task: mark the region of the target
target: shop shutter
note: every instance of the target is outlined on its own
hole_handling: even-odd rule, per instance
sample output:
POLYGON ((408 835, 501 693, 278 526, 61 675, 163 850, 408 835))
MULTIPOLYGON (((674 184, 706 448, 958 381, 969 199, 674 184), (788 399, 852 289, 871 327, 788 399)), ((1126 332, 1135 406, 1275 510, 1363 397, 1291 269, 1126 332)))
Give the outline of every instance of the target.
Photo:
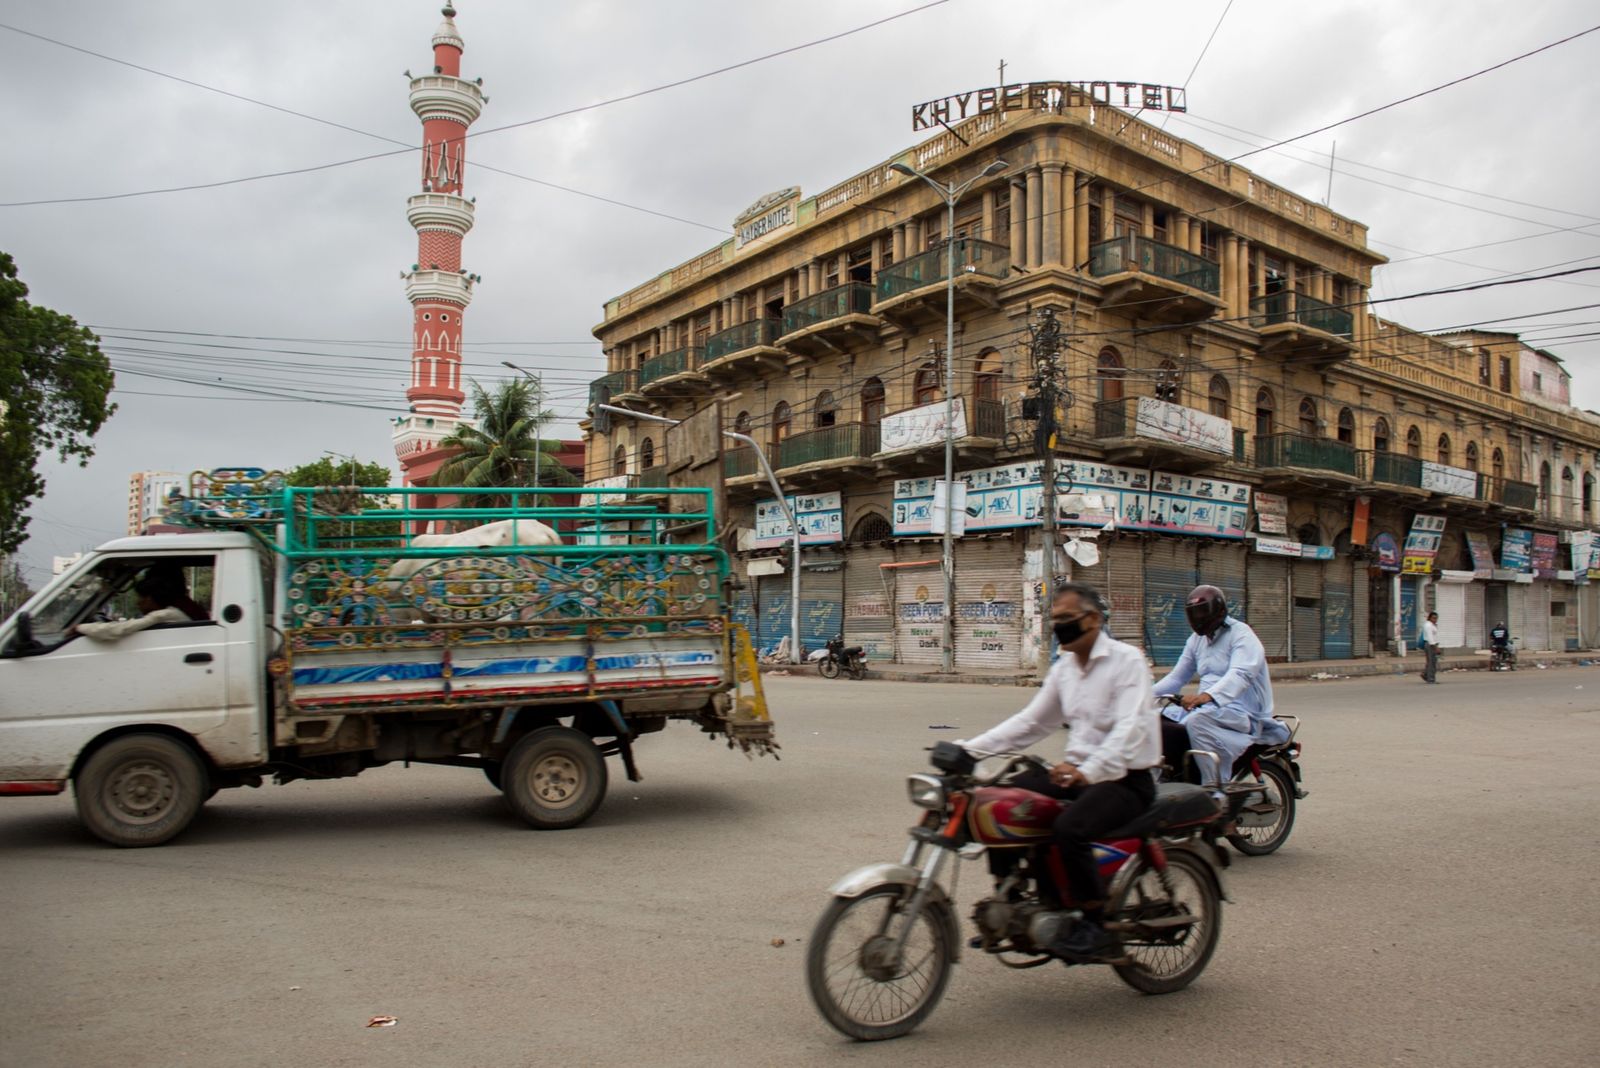
MULTIPOLYGON (((1348 558, 1339 557, 1323 566, 1323 657, 1330 659, 1347 659, 1356 656, 1355 646, 1352 563, 1348 558)), ((1365 572, 1360 577, 1365 582, 1365 572)))
POLYGON ((1561 650, 1572 651, 1578 649, 1577 619, 1575 587, 1566 583, 1557 583, 1552 586, 1551 622, 1553 647, 1561 650))
POLYGON ((1435 609, 1438 613, 1439 645, 1445 649, 1461 648, 1466 645, 1466 594, 1468 583, 1439 583, 1435 591, 1435 609))
POLYGON ((1229 613, 1234 618, 1248 622, 1248 601, 1246 588, 1247 546, 1237 542, 1206 539, 1199 543, 1197 549, 1197 582, 1217 586, 1223 593, 1227 602, 1229 613))
POLYGON ((942 665, 943 605, 942 573, 939 564, 941 548, 937 543, 911 543, 896 546, 896 563, 903 564, 927 560, 932 562, 928 565, 896 568, 892 580, 895 602, 895 640, 896 658, 900 663, 942 665))
POLYGON ((1158 537, 1144 542, 1144 601, 1143 624, 1146 651, 1157 666, 1170 666, 1177 662, 1191 633, 1184 611, 1186 598, 1196 584, 1196 544, 1191 540, 1168 537, 1158 537))
POLYGON ((756 580, 757 650, 769 654, 775 651, 780 641, 791 633, 791 577, 787 570, 783 574, 758 576, 756 580))
POLYGON ((1144 602, 1144 560, 1141 540, 1129 538, 1114 538, 1101 548, 1107 557, 1107 576, 1105 584, 1101 588, 1110 604, 1111 612, 1110 629, 1113 637, 1141 648, 1144 642, 1143 626, 1144 602))
POLYGON ((1600 647, 1600 583, 1590 582, 1578 587, 1577 598, 1579 602, 1580 648, 1593 649, 1600 647))
POLYGON ((1373 639, 1372 584, 1368 568, 1358 561, 1352 561, 1351 570, 1352 592, 1352 633, 1353 657, 1367 657, 1372 655, 1374 643, 1373 639))
POLYGON ((1292 598, 1292 658, 1297 661, 1318 660, 1323 659, 1323 563, 1310 560, 1291 560, 1292 598))
POLYGON ((1021 630, 1024 591, 1022 541, 1020 537, 962 539, 955 547, 956 614, 955 619, 955 662, 958 666, 1018 670, 1022 654, 1021 630))
POLYGON ((1527 594, 1530 586, 1519 583, 1512 583, 1504 587, 1506 595, 1505 621, 1516 649, 1522 651, 1533 648, 1529 643, 1527 615, 1527 594))
POLYGON ((1253 553, 1247 563, 1247 596, 1250 612, 1250 625, 1261 641, 1269 660, 1285 660, 1288 654, 1289 614, 1288 597, 1289 559, 1253 553))
POLYGON ((1464 646, 1469 649, 1481 649, 1487 646, 1487 625, 1485 617, 1485 582, 1475 581, 1466 585, 1464 646))
POLYGON ((843 628, 847 646, 862 646, 868 659, 879 662, 893 660, 893 611, 886 587, 892 573, 885 573, 880 565, 893 562, 894 556, 892 547, 863 547, 848 549, 844 574, 844 603, 843 628))
POLYGON ((1418 579, 1414 576, 1401 576, 1401 627, 1400 634, 1409 653, 1417 648, 1421 622, 1424 617, 1419 610, 1418 599, 1418 579))
POLYGON ((814 554, 802 551, 803 563, 801 597, 801 633, 805 654, 824 647, 827 642, 843 632, 844 578, 844 557, 834 552, 814 554))
POLYGON ((1550 582, 1536 578, 1532 584, 1526 587, 1525 613, 1527 648, 1534 651, 1547 651, 1551 648, 1550 619, 1550 582))

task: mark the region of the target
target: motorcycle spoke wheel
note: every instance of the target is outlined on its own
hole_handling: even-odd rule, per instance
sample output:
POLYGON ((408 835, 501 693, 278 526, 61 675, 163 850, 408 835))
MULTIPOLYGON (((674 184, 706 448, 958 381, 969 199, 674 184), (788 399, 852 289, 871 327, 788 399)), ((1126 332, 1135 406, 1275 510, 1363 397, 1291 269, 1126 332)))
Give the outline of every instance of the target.
POLYGON ((894 953, 894 945, 904 926, 904 909, 911 891, 899 885, 882 885, 852 899, 834 899, 816 924, 807 952, 807 983, 812 999, 827 1022, 847 1037, 867 1041, 898 1037, 912 1031, 932 1012, 947 985, 953 953, 947 907, 942 901, 929 901, 914 921, 902 954, 894 953))
POLYGON ((1172 992, 1188 986, 1204 970, 1215 949, 1220 934, 1221 900, 1203 861, 1183 852, 1169 851, 1165 886, 1159 873, 1140 860, 1141 868, 1108 909, 1108 913, 1118 924, 1127 962, 1113 966, 1121 979, 1133 988, 1150 995, 1172 992), (1189 921, 1173 925, 1172 920, 1189 921))
POLYGON ((838 677, 840 673, 840 667, 839 662, 835 659, 830 657, 819 661, 818 666, 819 672, 824 678, 833 679, 838 677))
POLYGON ((1276 764, 1262 762, 1261 799, 1248 801, 1245 808, 1262 805, 1275 809, 1275 818, 1263 825, 1246 827, 1242 826, 1227 836, 1230 843, 1244 855, 1257 856, 1269 854, 1277 850, 1286 840, 1293 826, 1295 815, 1295 787, 1290 774, 1276 764))

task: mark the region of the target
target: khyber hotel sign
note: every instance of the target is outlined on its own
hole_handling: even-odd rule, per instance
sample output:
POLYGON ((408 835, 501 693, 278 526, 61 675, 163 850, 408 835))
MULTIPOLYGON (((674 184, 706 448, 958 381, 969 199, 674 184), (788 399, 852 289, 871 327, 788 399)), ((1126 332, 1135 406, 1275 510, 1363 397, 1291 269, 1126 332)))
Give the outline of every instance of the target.
POLYGON ((912 110, 913 130, 920 131, 986 113, 1012 111, 1054 111, 1066 107, 1114 106, 1154 111, 1187 112, 1184 88, 1129 81, 1046 81, 985 88, 948 96, 914 106, 912 110))

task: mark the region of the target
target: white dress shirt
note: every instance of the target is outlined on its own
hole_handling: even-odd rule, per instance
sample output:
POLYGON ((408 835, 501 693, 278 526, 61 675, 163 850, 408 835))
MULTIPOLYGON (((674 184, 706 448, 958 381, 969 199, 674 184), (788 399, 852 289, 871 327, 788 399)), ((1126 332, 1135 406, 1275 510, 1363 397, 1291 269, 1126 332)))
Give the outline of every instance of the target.
POLYGON ((1424 643, 1430 647, 1437 646, 1439 638, 1437 624, 1430 620, 1426 620, 1422 626, 1422 635, 1424 643))
POLYGON ((1037 694, 1025 708, 992 729, 960 744, 979 755, 1021 751, 1064 725, 1070 732, 1062 759, 1077 766, 1087 783, 1121 780, 1129 771, 1155 767, 1161 756, 1159 717, 1153 703, 1148 665, 1141 651, 1100 632, 1090 650, 1087 666, 1082 666, 1076 653, 1064 653, 1051 668, 1037 694))

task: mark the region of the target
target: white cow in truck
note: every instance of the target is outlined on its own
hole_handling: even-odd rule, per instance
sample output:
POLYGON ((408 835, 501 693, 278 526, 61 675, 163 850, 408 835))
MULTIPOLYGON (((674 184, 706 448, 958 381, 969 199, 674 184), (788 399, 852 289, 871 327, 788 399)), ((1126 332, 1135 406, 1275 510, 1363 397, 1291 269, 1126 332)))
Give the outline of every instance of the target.
MULTIPOLYGON (((419 549, 448 548, 464 550, 516 546, 554 546, 562 544, 559 534, 545 523, 529 519, 505 519, 450 534, 418 534, 411 538, 409 547, 419 549)), ((390 602, 403 583, 427 566, 448 558, 450 553, 435 557, 408 557, 397 560, 390 568, 383 582, 388 589, 390 602)), ((397 609, 398 622, 431 622, 433 618, 416 608, 397 609)))

